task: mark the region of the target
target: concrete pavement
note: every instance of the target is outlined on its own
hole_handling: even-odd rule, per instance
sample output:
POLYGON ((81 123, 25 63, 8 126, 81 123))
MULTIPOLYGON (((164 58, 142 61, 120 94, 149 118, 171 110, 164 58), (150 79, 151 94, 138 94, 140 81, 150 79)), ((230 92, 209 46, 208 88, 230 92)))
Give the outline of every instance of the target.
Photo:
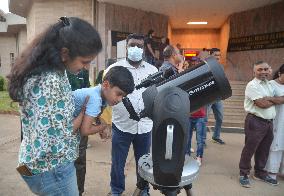
MULTIPOLYGON (((244 141, 244 135, 233 133, 222 133, 222 137, 227 145, 218 145, 210 141, 211 133, 208 133, 207 146, 204 153, 204 159, 199 176, 193 184, 193 192, 194 196, 284 196, 284 180, 279 180, 280 185, 275 187, 258 181, 251 180, 252 188, 247 189, 239 186, 238 179, 238 164, 244 141)), ((17 156, 20 143, 20 130, 19 117, 11 115, 0 115, 0 168, 0 196, 27 196, 32 195, 15 169, 17 164, 17 156)), ((106 196, 109 190, 111 159, 110 153, 111 145, 111 141, 101 141, 97 135, 90 137, 89 142, 91 146, 87 151, 87 172, 85 190, 85 196, 106 196)), ((135 172, 135 163, 133 155, 133 151, 130 150, 125 172, 126 176, 126 187, 125 196, 131 196, 135 188, 136 179, 135 172)), ((151 190, 151 196, 160 196, 159 191, 151 190)), ((180 196, 186 195, 183 191, 180 196)), ((193 145, 195 140, 193 138, 193 145)))

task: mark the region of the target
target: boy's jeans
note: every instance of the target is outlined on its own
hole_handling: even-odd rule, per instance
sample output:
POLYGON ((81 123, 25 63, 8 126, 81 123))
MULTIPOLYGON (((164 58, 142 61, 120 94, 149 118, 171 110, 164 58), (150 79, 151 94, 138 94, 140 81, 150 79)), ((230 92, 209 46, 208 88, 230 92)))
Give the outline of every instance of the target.
POLYGON ((31 191, 35 194, 39 195, 60 196, 78 196, 79 194, 77 185, 76 172, 74 165, 74 164, 73 160, 72 162, 60 165, 52 170, 35 175, 31 176, 22 176, 22 177, 27 184, 31 191))
POLYGON ((189 118, 189 133, 188 144, 186 149, 186 153, 190 155, 191 143, 193 133, 193 129, 195 126, 196 132, 196 137, 197 145, 196 156, 201 158, 203 157, 204 143, 203 139, 204 135, 204 133, 206 130, 206 117, 202 118, 189 118))

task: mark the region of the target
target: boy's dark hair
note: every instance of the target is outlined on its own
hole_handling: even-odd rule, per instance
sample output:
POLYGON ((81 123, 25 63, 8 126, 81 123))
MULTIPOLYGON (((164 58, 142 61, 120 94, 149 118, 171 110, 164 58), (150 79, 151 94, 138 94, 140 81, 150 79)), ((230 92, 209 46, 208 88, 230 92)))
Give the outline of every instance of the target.
POLYGON ((113 67, 108 71, 103 79, 103 81, 109 81, 110 85, 112 86, 116 86, 126 93, 127 94, 129 94, 133 92, 134 90, 134 80, 132 75, 130 71, 126 68, 122 66, 116 66, 114 67, 113 67))
POLYGON ((220 52, 220 49, 218 48, 211 48, 209 52, 210 55, 214 53, 215 52, 220 52))
POLYGON ((144 42, 144 35, 140 34, 132 33, 134 34, 129 34, 127 37, 126 42, 129 43, 127 42, 131 39, 143 40, 144 42))
POLYGON ((74 17, 66 18, 68 17, 61 17, 59 22, 52 25, 34 39, 31 43, 17 59, 11 70, 10 74, 8 75, 9 83, 8 89, 11 98, 15 101, 21 101, 21 97, 23 86, 28 78, 33 75, 38 75, 44 72, 53 70, 54 71, 59 71, 64 72, 65 68, 65 64, 62 62, 61 55, 61 48, 68 48, 68 54, 71 59, 72 60, 78 56, 86 56, 98 54, 102 48, 102 43, 99 34, 93 26, 84 20, 74 17))

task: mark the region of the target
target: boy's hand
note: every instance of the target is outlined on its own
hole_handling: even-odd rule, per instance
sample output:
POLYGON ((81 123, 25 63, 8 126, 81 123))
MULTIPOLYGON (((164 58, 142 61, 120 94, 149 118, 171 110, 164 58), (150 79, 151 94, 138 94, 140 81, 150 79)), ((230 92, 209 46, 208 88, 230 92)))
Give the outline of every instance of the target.
POLYGON ((111 138, 111 126, 109 125, 107 125, 107 127, 99 133, 102 140, 103 139, 105 142, 106 140, 111 138))

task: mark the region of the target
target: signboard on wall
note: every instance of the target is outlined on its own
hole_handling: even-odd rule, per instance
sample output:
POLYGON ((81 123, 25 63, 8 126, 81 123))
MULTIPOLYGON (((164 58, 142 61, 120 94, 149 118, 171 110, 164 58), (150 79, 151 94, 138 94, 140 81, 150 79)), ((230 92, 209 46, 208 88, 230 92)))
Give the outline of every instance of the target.
POLYGON ((227 51, 230 52, 244 51, 251 50, 274 49, 272 48, 284 48, 284 30, 280 32, 269 33, 263 34, 253 35, 244 37, 232 38, 229 39, 229 42, 227 51))

